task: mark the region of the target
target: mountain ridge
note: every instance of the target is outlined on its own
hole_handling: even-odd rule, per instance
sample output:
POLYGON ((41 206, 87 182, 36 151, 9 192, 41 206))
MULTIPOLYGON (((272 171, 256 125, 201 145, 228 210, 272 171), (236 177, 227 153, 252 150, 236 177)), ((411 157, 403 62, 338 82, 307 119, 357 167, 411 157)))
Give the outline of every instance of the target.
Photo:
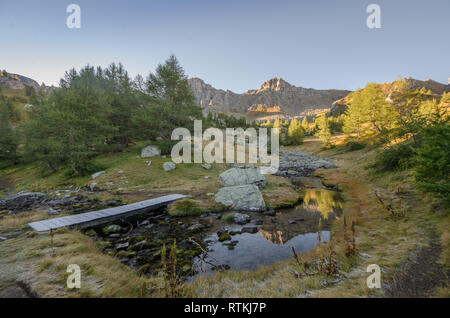
POLYGON ((188 80, 196 101, 202 108, 205 113, 210 112, 221 112, 229 114, 251 117, 258 119, 269 117, 292 117, 306 115, 319 111, 330 108, 333 102, 346 96, 351 92, 347 90, 329 89, 322 90, 310 88, 299 87, 292 85, 283 79, 275 77, 263 82, 258 89, 251 89, 241 94, 230 91, 215 88, 198 77, 188 79, 188 80))

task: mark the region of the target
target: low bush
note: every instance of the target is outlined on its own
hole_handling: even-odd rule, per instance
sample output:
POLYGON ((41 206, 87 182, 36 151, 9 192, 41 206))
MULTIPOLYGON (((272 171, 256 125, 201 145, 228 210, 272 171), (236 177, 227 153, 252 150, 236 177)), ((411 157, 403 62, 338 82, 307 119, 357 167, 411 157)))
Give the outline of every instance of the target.
POLYGON ((87 161, 80 166, 78 170, 78 174, 72 169, 68 169, 64 172, 63 176, 66 178, 70 178, 78 176, 84 176, 92 174, 101 171, 105 170, 109 167, 108 166, 92 161, 87 161))
POLYGON ((354 151, 362 149, 366 147, 367 146, 363 143, 355 141, 351 141, 347 142, 348 151, 354 151))
POLYGON ((173 217, 190 216, 200 215, 202 213, 202 209, 199 206, 198 202, 194 200, 188 199, 182 199, 184 200, 179 200, 172 203, 169 209, 168 214, 173 217))
POLYGON ((150 144, 156 146, 161 150, 161 155, 171 155, 171 153, 172 147, 179 141, 165 140, 159 140, 151 142, 153 143, 150 144))
POLYGON ((416 154, 412 146, 408 144, 399 144, 388 148, 381 152, 376 156, 374 164, 371 166, 378 171, 386 171, 403 170, 412 167, 413 163, 412 157, 416 154))
POLYGON ((225 221, 231 221, 233 218, 235 214, 234 212, 232 212, 222 215, 221 219, 225 221))

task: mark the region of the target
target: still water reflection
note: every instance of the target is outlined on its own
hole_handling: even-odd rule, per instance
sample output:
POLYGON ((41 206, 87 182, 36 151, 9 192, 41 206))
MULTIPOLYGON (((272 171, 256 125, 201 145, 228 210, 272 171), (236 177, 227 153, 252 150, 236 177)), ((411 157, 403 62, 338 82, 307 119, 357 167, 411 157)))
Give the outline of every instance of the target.
MULTIPOLYGON (((305 252, 317 246, 318 240, 318 228, 319 220, 322 219, 322 227, 321 231, 322 241, 329 241, 330 237, 329 231, 334 220, 341 214, 342 204, 342 198, 339 192, 323 189, 308 189, 305 194, 303 204, 291 209, 281 210, 273 217, 254 213, 250 214, 253 219, 257 219, 262 221, 257 233, 239 233, 242 227, 224 222, 220 225, 227 227, 231 232, 239 232, 231 236, 231 241, 219 242, 218 235, 214 232, 210 233, 205 240, 210 255, 204 259, 218 265, 225 265, 234 270, 254 270, 266 265, 270 265, 277 261, 292 257, 292 246, 298 252, 305 252)), ((212 266, 197 257, 194 261, 194 269, 201 274, 212 272, 212 266)))

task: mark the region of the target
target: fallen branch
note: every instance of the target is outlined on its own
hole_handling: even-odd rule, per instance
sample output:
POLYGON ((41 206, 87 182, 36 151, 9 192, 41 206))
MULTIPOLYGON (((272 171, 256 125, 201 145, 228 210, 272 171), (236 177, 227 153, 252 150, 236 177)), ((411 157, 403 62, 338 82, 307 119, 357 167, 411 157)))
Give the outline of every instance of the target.
POLYGON ((220 265, 217 265, 213 263, 206 260, 206 256, 208 256, 214 260, 215 262, 219 263, 219 261, 210 255, 209 255, 207 250, 206 250, 197 242, 191 238, 189 236, 188 241, 193 243, 197 245, 202 251, 202 255, 201 259, 204 263, 208 264, 214 268, 219 268, 220 265))

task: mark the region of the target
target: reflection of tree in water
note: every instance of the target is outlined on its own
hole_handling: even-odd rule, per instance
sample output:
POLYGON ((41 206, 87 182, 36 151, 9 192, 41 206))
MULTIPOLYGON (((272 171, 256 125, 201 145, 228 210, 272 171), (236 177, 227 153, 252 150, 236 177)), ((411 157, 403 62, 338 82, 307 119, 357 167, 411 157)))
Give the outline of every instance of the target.
POLYGON ((265 220, 258 232, 268 241, 277 245, 283 245, 293 238, 301 234, 313 233, 317 233, 318 229, 319 220, 322 219, 322 231, 328 231, 337 215, 339 215, 343 206, 343 201, 340 193, 335 191, 320 189, 307 189, 304 198, 304 204, 298 206, 293 209, 281 211, 276 217, 277 221, 273 223, 269 218, 265 220))
POLYGON ((334 212, 339 214, 343 206, 343 201, 342 197, 340 193, 335 191, 320 189, 308 189, 305 193, 304 199, 303 199, 305 207, 316 207, 321 212, 323 219, 328 219, 329 212, 334 212))
POLYGON ((283 245, 290 239, 296 235, 291 235, 286 231, 277 230, 271 231, 260 229, 259 232, 266 240, 274 244, 279 245, 283 245))

